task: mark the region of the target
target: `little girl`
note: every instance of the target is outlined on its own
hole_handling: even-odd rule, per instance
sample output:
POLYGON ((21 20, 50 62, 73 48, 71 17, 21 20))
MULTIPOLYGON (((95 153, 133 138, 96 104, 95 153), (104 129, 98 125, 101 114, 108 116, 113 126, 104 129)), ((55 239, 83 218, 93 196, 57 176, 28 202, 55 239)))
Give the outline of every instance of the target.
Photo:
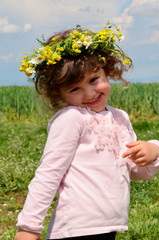
POLYGON ((97 239, 114 240, 117 231, 127 231, 128 214, 130 195, 130 179, 149 179, 159 171, 159 141, 153 140, 148 142, 142 141, 137 141, 128 116, 125 112, 107 105, 111 89, 109 79, 124 81, 122 74, 132 66, 132 62, 116 44, 116 40, 122 40, 122 35, 119 28, 108 23, 99 33, 83 30, 79 27, 57 34, 49 39, 46 43, 40 42, 40 48, 36 48, 30 56, 25 56, 20 68, 28 76, 35 74, 34 79, 37 91, 49 99, 52 106, 57 109, 61 108, 53 117, 48 125, 48 137, 40 164, 29 186, 29 192, 23 210, 19 215, 17 225, 19 229, 14 240, 38 240, 43 229, 42 224, 48 209, 57 191, 58 195, 57 205, 51 218, 46 239, 97 239))

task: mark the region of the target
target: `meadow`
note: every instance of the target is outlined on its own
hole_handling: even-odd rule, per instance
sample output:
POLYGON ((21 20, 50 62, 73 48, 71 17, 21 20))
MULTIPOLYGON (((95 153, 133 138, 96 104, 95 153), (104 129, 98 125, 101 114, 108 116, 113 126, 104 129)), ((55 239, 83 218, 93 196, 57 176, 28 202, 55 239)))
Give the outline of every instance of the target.
MULTIPOLYGON (((27 187, 34 174, 35 170, 39 164, 39 160, 43 151, 47 135, 47 122, 54 113, 46 105, 36 94, 34 88, 13 86, 14 87, 0 87, 0 216, 0 239, 7 240, 13 240, 17 229, 15 226, 18 214, 23 206, 25 198, 27 194, 27 187)), ((121 108, 128 112, 135 131, 139 139, 145 140, 154 139, 159 139, 159 84, 133 84, 124 89, 122 84, 116 84, 112 85, 112 92, 109 104, 116 107, 121 108)), ((159 234, 159 173, 152 180, 140 181, 131 181, 131 199, 129 217, 129 231, 124 233, 117 233, 117 240, 159 240, 159 234)), ((56 204, 56 197, 50 207, 44 222, 44 230, 41 239, 44 240, 50 216, 56 204)))
MULTIPOLYGON (((129 115, 131 120, 133 121, 137 119, 140 120, 146 120, 151 119, 155 120, 158 115, 159 117, 159 83, 151 83, 149 84, 133 84, 126 88, 121 84, 113 84, 112 89, 111 96, 109 100, 109 104, 118 108, 121 108, 126 111, 129 115)), ((48 108, 46 102, 44 103, 41 99, 36 93, 34 87, 27 87, 14 86, 10 87, 0 87, 0 120, 14 120, 35 121, 40 119, 46 120, 52 115, 52 111, 48 108)))

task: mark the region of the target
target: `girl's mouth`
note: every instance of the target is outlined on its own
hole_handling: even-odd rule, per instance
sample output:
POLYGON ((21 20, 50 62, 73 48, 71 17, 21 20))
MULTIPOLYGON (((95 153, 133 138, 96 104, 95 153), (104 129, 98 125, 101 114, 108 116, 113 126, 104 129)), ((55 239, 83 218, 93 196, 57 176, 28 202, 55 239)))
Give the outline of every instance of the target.
POLYGON ((84 104, 86 104, 91 105, 96 105, 97 104, 101 101, 102 95, 101 93, 94 101, 88 102, 84 104))

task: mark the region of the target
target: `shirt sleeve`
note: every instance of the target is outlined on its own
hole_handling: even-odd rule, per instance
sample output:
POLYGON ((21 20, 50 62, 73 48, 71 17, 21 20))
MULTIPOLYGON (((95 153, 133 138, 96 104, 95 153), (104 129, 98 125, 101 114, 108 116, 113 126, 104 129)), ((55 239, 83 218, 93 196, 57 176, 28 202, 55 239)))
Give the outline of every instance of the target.
POLYGON ((68 110, 59 115, 53 119, 48 135, 48 138, 45 146, 43 155, 41 159, 41 163, 35 173, 35 176, 31 182, 28 188, 29 190, 23 209, 19 215, 18 218, 17 226, 21 229, 32 232, 41 233, 43 229, 42 223, 44 219, 48 209, 55 195, 60 183, 62 179, 69 167, 71 163, 81 135, 82 133, 82 123, 83 125, 82 117, 80 113, 77 109, 68 109, 68 110))

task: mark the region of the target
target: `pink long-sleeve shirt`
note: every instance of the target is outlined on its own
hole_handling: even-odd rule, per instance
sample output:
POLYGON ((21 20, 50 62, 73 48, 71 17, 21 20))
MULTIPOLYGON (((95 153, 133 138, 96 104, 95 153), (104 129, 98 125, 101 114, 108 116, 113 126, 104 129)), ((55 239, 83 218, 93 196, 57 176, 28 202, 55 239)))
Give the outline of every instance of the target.
MULTIPOLYGON (((77 107, 67 107, 56 113, 49 123, 48 128, 48 137, 41 160, 41 164, 36 171, 35 176, 29 186, 29 192, 22 212, 19 214, 17 226, 23 230, 41 233, 43 229, 42 223, 49 207, 57 191, 58 191, 58 201, 50 222, 46 239, 55 239, 78 236, 104 233, 114 231, 122 231, 127 230, 128 214, 130 194, 130 179, 150 179, 153 175, 159 171, 159 158, 147 167, 138 167, 128 158, 122 158, 122 154, 127 150, 125 144, 136 140, 136 136, 133 130, 127 114, 124 111, 107 106, 107 111, 96 113, 88 109, 77 107)), ((151 140, 155 143, 159 146, 159 141, 151 140)))

